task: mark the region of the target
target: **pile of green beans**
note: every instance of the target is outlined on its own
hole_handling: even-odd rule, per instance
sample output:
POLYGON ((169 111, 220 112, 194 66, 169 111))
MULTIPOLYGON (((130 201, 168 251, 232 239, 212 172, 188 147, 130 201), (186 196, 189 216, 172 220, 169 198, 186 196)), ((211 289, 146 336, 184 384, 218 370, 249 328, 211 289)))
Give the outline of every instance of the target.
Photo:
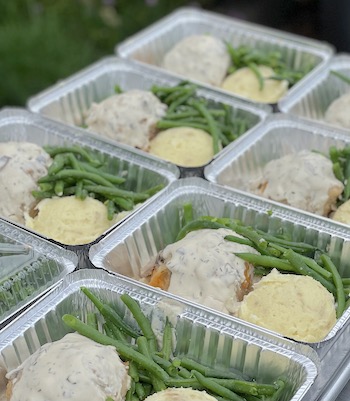
POLYGON ((66 314, 62 318, 66 325, 73 330, 101 344, 114 346, 122 360, 128 362, 129 366, 128 374, 131 378, 131 385, 126 396, 126 401, 142 401, 149 395, 170 387, 186 387, 205 391, 219 400, 246 401, 277 400, 285 386, 285 381, 279 378, 272 384, 259 383, 253 380, 247 380, 244 376, 232 371, 224 371, 205 366, 187 357, 175 357, 173 349, 173 326, 166 320, 161 343, 159 346, 149 319, 144 314, 138 302, 127 294, 123 294, 119 297, 129 310, 137 325, 136 330, 124 320, 123 316, 118 314, 117 310, 101 301, 95 294, 85 287, 80 288, 88 298, 93 302, 100 314, 98 318, 88 318, 86 323, 72 315, 66 314), (96 322, 103 315, 103 333, 98 330, 96 322))
POLYGON ((106 162, 102 159, 102 155, 83 148, 78 146, 43 146, 44 150, 54 159, 48 169, 48 173, 38 180, 39 189, 32 192, 33 196, 38 200, 49 198, 56 196, 60 197, 73 195, 82 200, 89 196, 102 202, 107 205, 108 219, 112 220, 115 214, 122 211, 129 211, 133 209, 135 205, 146 200, 155 193, 162 189, 162 185, 156 186, 143 192, 136 192, 123 189, 123 184, 127 179, 110 173, 106 171, 106 162))
POLYGON ((289 86, 293 86, 309 72, 314 66, 314 64, 309 64, 302 68, 298 69, 288 67, 285 61, 284 61, 282 53, 278 51, 265 51, 243 45, 234 48, 230 43, 226 43, 227 50, 231 58, 232 66, 229 70, 229 73, 234 73, 238 68, 249 67, 256 75, 260 83, 260 87, 262 90, 264 83, 264 78, 259 71, 258 65, 268 66, 274 70, 275 74, 271 79, 288 81, 289 86))
POLYGON ((230 143, 235 140, 250 128, 246 119, 233 115, 232 107, 228 105, 210 101, 197 95, 197 86, 185 81, 173 87, 165 86, 158 86, 154 85, 151 89, 152 93, 158 97, 160 101, 168 106, 167 113, 157 124, 157 128, 161 130, 177 127, 190 127, 200 129, 209 133, 212 137, 214 154, 218 153, 221 149, 230 143))
POLYGON ((329 147, 329 157, 333 164, 333 172, 336 178, 343 183, 344 189, 338 200, 338 205, 339 205, 349 200, 350 196, 350 144, 340 149, 339 149, 334 146, 329 147))
MULTIPOLYGON (((228 228, 240 235, 239 237, 234 235, 226 235, 226 240, 250 246, 257 250, 260 254, 250 253, 235 253, 235 255, 248 262, 254 266, 254 275, 267 275, 274 267, 282 273, 305 275, 312 277, 323 285, 328 291, 334 295, 336 302, 336 314, 338 319, 350 304, 349 289, 345 284, 350 284, 350 279, 345 279, 341 277, 337 268, 331 259, 328 254, 307 243, 291 241, 290 239, 276 236, 243 224, 240 220, 225 218, 218 218, 211 216, 202 216, 196 219, 186 219, 186 223, 182 227, 177 236, 176 241, 182 239, 191 231, 202 229, 211 229, 228 228)), ((186 203, 186 209, 190 209, 190 205, 186 203)), ((190 215, 189 210, 186 210, 186 216, 190 215)))

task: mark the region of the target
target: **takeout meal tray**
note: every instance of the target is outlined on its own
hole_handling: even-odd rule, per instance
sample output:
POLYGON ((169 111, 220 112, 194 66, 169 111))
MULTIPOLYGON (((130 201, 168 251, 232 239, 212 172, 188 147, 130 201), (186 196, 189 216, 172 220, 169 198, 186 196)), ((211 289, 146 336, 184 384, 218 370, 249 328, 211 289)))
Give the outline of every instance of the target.
MULTIPOLYGON (((124 91, 135 89, 149 91, 153 85, 162 86, 174 86, 180 83, 181 79, 172 76, 163 71, 155 71, 147 66, 131 61, 112 56, 104 58, 57 84, 30 98, 27 105, 29 109, 33 112, 69 125, 82 126, 87 112, 93 102, 97 103, 115 94, 114 89, 117 84, 124 91)), ((233 115, 241 118, 247 122, 248 130, 263 121, 273 110, 267 105, 254 105, 248 102, 230 97, 224 94, 220 94, 213 90, 199 86, 196 92, 199 96, 218 103, 223 103, 232 107, 233 115)), ((182 176, 203 176, 203 167, 179 167, 182 176)), ((139 151, 151 158, 160 159, 145 152, 139 151)), ((104 140, 103 136, 99 136, 100 140, 104 140)), ((227 146, 231 146, 233 142, 227 146)))
MULTIPOLYGON (((350 90, 350 85, 341 79, 331 74, 331 70, 350 77, 350 54, 340 53, 335 55, 315 74, 306 78, 303 86, 292 88, 286 96, 278 102, 278 109, 282 112, 313 121, 317 121, 331 127, 335 127, 324 119, 326 110, 333 101, 350 90)), ((336 126, 336 128, 343 129, 349 133, 349 129, 336 126)))
MULTIPOLYGON (((175 11, 116 45, 115 51, 120 57, 136 60, 141 63, 150 65, 156 69, 162 69, 160 66, 165 54, 184 37, 195 34, 210 34, 230 43, 234 46, 245 45, 266 51, 276 50, 281 52, 288 65, 292 68, 297 69, 306 65, 311 62, 316 65, 308 75, 315 74, 330 58, 334 52, 333 47, 327 43, 289 33, 207 11, 189 7, 183 7, 175 11)), ((215 87, 217 91, 239 98, 231 92, 215 87)), ((293 87, 300 88, 304 85, 305 77, 293 87)))
POLYGON ((279 377, 284 377, 288 385, 279 399, 285 401, 304 401, 312 398, 314 382, 318 372, 319 360, 314 351, 306 346, 297 346, 287 341, 266 338, 258 329, 252 330, 244 325, 217 315, 177 298, 99 269, 82 269, 67 276, 59 286, 44 297, 39 302, 1 331, 0 350, 0 359, 1 383, 7 382, 3 379, 6 371, 16 367, 45 343, 60 339, 70 331, 61 319, 64 314, 71 314, 85 320, 87 313, 97 311, 93 305, 80 290, 82 286, 91 290, 104 302, 118 305, 118 309, 125 310, 124 319, 132 324, 132 317, 120 300, 122 294, 128 294, 139 302, 142 310, 150 320, 156 336, 161 340, 164 325, 167 317, 175 329, 175 355, 179 357, 187 356, 201 363, 214 368, 233 369, 251 377, 255 377, 257 382, 271 383, 279 377))
POLYGON ((74 271, 78 263, 78 258, 76 254, 37 236, 15 225, 0 219, 0 248, 6 246, 8 250, 5 254, 0 252, 0 329, 9 320, 45 293, 56 286, 65 276, 74 271))
MULTIPOLYGON (((53 121, 42 116, 23 109, 7 108, 0 112, 0 142, 15 141, 25 141, 34 143, 40 146, 46 145, 61 146, 71 146, 75 145, 100 152, 110 160, 110 166, 111 172, 117 175, 127 171, 128 173, 124 185, 126 190, 141 191, 157 185, 164 185, 162 190, 145 201, 144 204, 148 202, 154 198, 172 182, 179 178, 179 171, 176 166, 172 165, 163 161, 149 158, 134 149, 120 145, 105 142, 101 142, 98 138, 81 129, 66 126, 58 122, 53 121)), ((80 254, 81 261, 86 262, 86 253, 89 243, 84 246, 60 244, 64 247, 76 251, 80 254)), ((117 223, 113 227, 132 215, 133 211, 117 223)), ((48 239, 53 242, 57 242, 51 239, 48 239)), ((27 228, 28 231, 33 231, 27 228)))
MULTIPOLYGON (((204 173, 206 179, 211 182, 250 193, 248 182, 258 176, 262 169, 269 161, 283 157, 283 156, 303 150, 317 151, 329 156, 329 148, 332 146, 339 148, 350 145, 350 137, 342 130, 324 126, 322 123, 312 122, 295 116, 277 113, 268 117, 263 126, 251 131, 251 133, 240 140, 234 148, 219 157, 210 165, 206 166, 204 173)), ((315 214, 299 209, 301 212, 315 216, 315 214)), ((331 221, 329 217, 323 217, 319 216, 320 219, 331 221)), ((345 225, 344 223, 337 222, 333 220, 334 224, 345 225)), ((290 206, 285 205, 286 208, 295 209, 290 206)))
MULTIPOLYGON (((192 203, 195 216, 208 215, 238 219, 249 225, 274 233, 278 232, 282 229, 297 241, 304 241, 323 249, 327 249, 331 257, 337 261, 341 275, 349 275, 350 231, 346 228, 328 221, 309 216, 287 208, 281 205, 266 201, 240 191, 226 188, 198 178, 186 178, 173 183, 161 196, 127 221, 90 248, 89 257, 93 265, 136 281, 140 280, 140 270, 155 258, 157 253, 168 244, 173 242, 178 232, 182 216, 181 209, 185 203, 192 203)), ((343 369, 349 359, 349 352, 347 339, 350 329, 349 321, 350 313, 349 308, 338 321, 325 340, 318 343, 309 343, 310 348, 315 349, 321 360, 321 369, 313 389, 313 394, 310 400, 325 399, 334 400, 333 396, 338 394, 350 377, 350 369, 343 369), (318 398, 322 395, 331 398, 318 398)), ((242 322, 242 320, 228 315, 229 321, 242 322)), ((268 335, 282 337, 273 332, 261 329, 268 335)), ((248 326, 257 327, 245 322, 248 326)))

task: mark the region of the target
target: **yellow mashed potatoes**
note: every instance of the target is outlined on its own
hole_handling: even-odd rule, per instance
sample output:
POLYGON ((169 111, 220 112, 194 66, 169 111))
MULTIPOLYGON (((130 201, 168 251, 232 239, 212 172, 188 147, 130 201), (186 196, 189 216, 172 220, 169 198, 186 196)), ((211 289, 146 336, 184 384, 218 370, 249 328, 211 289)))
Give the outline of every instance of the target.
POLYGON ((254 286, 254 290, 244 297, 239 310, 238 316, 244 320, 277 332, 285 336, 299 341, 310 342, 318 342, 324 339, 336 323, 336 313, 334 297, 319 282, 308 276, 295 275, 291 274, 281 274, 275 268, 272 272, 263 278, 254 286))
POLYGON ((103 203, 88 196, 85 200, 81 200, 73 196, 68 196, 41 200, 36 207, 38 214, 33 218, 26 215, 26 226, 38 232, 63 244, 72 245, 84 244, 89 243, 94 240, 115 223, 115 220, 108 220, 107 215, 107 208, 103 203))
POLYGON ((263 87, 261 88, 256 74, 248 67, 243 67, 226 77, 221 86, 221 88, 254 101, 265 103, 275 103, 288 91, 288 82, 285 80, 278 80, 270 79, 268 78, 275 75, 273 69, 267 66, 261 65, 257 67, 264 78, 263 87))
POLYGON ((350 224, 350 200, 346 201, 346 202, 339 206, 332 217, 333 220, 346 224, 350 224))
POLYGON ((180 127, 178 128, 172 128, 162 131, 150 142, 149 153, 176 164, 185 167, 196 167, 204 165, 210 161, 214 157, 213 148, 213 144, 212 137, 206 132, 199 129, 187 127, 180 127))

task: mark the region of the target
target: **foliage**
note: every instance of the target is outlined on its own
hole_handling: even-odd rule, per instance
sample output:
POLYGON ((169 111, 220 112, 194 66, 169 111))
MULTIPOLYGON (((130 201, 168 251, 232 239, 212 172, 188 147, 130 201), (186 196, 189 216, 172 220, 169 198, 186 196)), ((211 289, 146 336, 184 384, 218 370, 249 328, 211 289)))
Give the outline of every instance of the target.
MULTIPOLYGON (((187 0, 42 0, 12 0, 2 2, 2 11, 0 15, 0 107, 7 106, 24 106, 29 97, 63 79, 104 56, 112 54, 117 43, 179 7, 194 4, 187 0)), ((212 0, 201 0, 195 4, 206 7, 212 0)))

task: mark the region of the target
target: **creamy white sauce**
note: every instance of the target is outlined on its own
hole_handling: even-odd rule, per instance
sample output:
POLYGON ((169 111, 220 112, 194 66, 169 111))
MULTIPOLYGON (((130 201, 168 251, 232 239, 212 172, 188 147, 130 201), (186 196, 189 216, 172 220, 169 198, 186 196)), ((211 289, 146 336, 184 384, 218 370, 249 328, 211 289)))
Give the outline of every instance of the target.
POLYGON ((63 400, 86 401, 105 401, 108 395, 115 401, 123 401, 130 384, 130 378, 127 373, 127 369, 120 359, 114 347, 101 345, 76 333, 70 333, 60 340, 55 342, 45 344, 36 352, 27 359, 16 369, 7 374, 7 378, 13 381, 12 395, 9 401, 52 401, 63 400))
MULTIPOLYGON (((235 313, 244 294, 243 284, 246 280, 245 274, 246 264, 243 260, 233 254, 236 252, 247 252, 258 253, 254 248, 225 240, 226 235, 240 236, 229 229, 204 229, 191 232, 178 242, 168 245, 160 254, 160 258, 171 272, 170 285, 168 289, 170 293, 175 294, 222 312, 229 313, 235 313)), ((252 277, 253 271, 251 266, 247 275, 252 277)))
POLYGON ((272 160, 263 167, 261 175, 257 178, 248 183, 249 190, 270 199, 316 214, 326 216, 335 208, 337 199, 343 190, 343 184, 333 175, 332 163, 328 158, 318 153, 305 150, 295 154, 289 154, 278 159, 272 160))
POLYGON ((51 158, 41 147, 33 143, 25 142, 5 142, 0 144, 0 216, 16 221, 24 225, 24 213, 28 212, 35 200, 31 192, 38 188, 37 181, 40 177, 46 175, 48 166, 51 164, 51 158))
POLYGON ((190 79, 193 79, 216 86, 220 86, 227 73, 230 63, 230 58, 225 45, 223 41, 210 35, 194 35, 186 37, 175 45, 164 57, 161 66, 168 70, 184 76, 190 79))
POLYGON ((135 90, 130 91, 114 95, 97 104, 93 103, 87 114, 85 121, 89 129, 103 136, 131 146, 146 150, 148 149, 150 140, 156 134, 156 123, 165 115, 167 106, 159 101, 159 99, 149 91, 135 90))

